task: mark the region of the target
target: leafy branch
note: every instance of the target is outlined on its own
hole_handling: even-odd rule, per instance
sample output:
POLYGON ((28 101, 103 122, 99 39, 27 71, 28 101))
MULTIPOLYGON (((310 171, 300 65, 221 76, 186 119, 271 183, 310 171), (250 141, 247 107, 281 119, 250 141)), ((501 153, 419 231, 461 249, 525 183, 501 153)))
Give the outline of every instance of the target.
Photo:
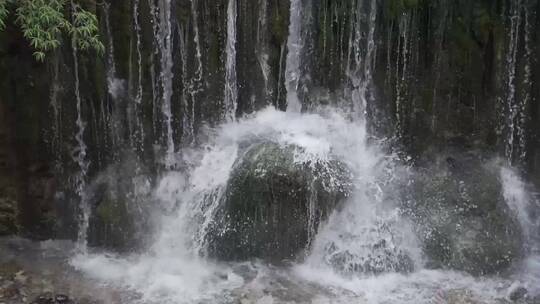
POLYGON ((0 30, 3 30, 5 27, 5 19, 7 18, 9 11, 8 13, 7 6, 7 0, 0 0, 0 30))
POLYGON ((5 21, 9 14, 9 6, 15 7, 16 24, 19 25, 24 37, 28 40, 30 45, 34 50, 33 54, 36 60, 40 61, 44 61, 47 53, 59 47, 61 43, 61 38, 63 33, 68 34, 72 40, 75 47, 82 50, 88 50, 92 49, 101 54, 103 53, 105 48, 99 38, 98 20, 94 14, 85 10, 77 4, 73 4, 71 16, 67 13, 67 7, 66 0, 20 0, 16 1, 6 0, 0 0, 0 30, 5 29, 5 21), (71 18, 71 22, 67 20, 71 18))

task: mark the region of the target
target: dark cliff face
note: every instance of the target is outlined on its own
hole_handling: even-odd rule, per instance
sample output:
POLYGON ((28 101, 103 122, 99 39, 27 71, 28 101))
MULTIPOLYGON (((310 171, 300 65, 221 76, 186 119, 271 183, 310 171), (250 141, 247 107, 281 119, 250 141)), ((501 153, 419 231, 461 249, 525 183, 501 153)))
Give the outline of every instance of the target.
MULTIPOLYGON (((372 58, 372 62, 359 64, 370 69, 367 109, 371 132, 378 136, 397 137, 406 151, 415 156, 450 145, 498 152, 526 170, 533 178, 540 179, 540 119, 539 87, 540 65, 537 61, 540 41, 538 37, 540 2, 533 0, 516 1, 386 0, 303 1, 302 33, 303 41, 299 95, 306 111, 320 104, 335 103, 347 107, 347 88, 356 88, 351 63, 356 58, 372 58), (366 55, 371 38, 373 43, 371 57, 366 55)), ((33 177, 54 178, 46 184, 61 193, 66 205, 59 209, 77 209, 67 202, 74 193, 70 176, 78 169, 72 158, 76 131, 75 74, 78 70, 82 120, 86 123, 83 138, 88 148, 89 178, 121 158, 123 150, 135 150, 140 162, 152 172, 160 171, 156 161, 164 152, 170 131, 176 151, 205 140, 197 137, 201 128, 217 124, 223 119, 227 33, 227 0, 177 0, 176 1, 132 0, 128 1, 110 1, 93 7, 100 21, 102 39, 108 48, 103 58, 91 53, 73 53, 68 42, 42 64, 35 63, 25 41, 11 26, 0 34, 0 101, 10 117, 6 125, 18 139, 7 147, 17 158, 17 169, 0 173, 21 176, 16 186, 23 195, 33 177), (171 131, 167 126, 164 105, 170 99, 171 131), (163 12, 170 8, 171 13, 166 21, 163 12), (39 164, 39 174, 29 170, 39 164)), ((284 109, 286 105, 285 70, 289 24, 289 0, 237 0, 236 23, 236 77, 238 88, 237 116, 271 105, 284 109)), ((46 211, 37 215, 28 210, 29 218, 46 218, 46 211)), ((72 229, 75 223, 67 221, 61 224, 72 229)))

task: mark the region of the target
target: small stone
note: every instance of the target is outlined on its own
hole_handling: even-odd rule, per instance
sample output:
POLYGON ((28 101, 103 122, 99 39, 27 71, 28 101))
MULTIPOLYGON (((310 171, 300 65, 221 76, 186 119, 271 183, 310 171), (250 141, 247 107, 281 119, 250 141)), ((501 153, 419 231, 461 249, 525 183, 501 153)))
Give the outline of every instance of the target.
POLYGON ((17 283, 22 284, 26 284, 28 279, 28 277, 23 273, 25 272, 21 270, 15 274, 14 279, 17 283))
POLYGON ((2 296, 7 299, 12 298, 19 295, 19 289, 12 283, 2 289, 2 296))
POLYGON ((69 297, 65 295, 61 294, 57 294, 55 297, 55 304, 66 304, 70 303, 69 297))
POLYGON ((521 300, 527 297, 528 293, 528 291, 525 287, 519 286, 518 286, 510 292, 509 299, 513 301, 516 301, 521 300))
POLYGON ((38 296, 34 302, 37 304, 54 304, 54 301, 51 295, 47 294, 43 294, 43 295, 38 296))

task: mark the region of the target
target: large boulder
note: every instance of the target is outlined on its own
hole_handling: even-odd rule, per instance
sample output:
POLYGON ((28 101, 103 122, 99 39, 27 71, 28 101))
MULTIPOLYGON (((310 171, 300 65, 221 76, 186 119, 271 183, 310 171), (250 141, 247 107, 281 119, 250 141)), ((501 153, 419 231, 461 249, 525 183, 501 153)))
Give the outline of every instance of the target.
POLYGON ((297 258, 302 251, 308 248, 320 225, 348 194, 351 187, 351 174, 343 163, 336 160, 317 160, 310 162, 295 162, 295 154, 304 152, 298 146, 283 146, 270 142, 251 144, 236 162, 227 185, 225 192, 215 218, 206 236, 207 248, 210 256, 223 260, 244 260, 254 258, 262 258, 272 263, 297 258))
POLYGON ((499 166, 483 161, 472 154, 447 155, 416 171, 407 185, 403 210, 415 223, 418 236, 423 245, 423 250, 431 267, 445 267, 469 272, 474 275, 492 274, 505 270, 521 252, 521 229, 514 215, 509 209, 504 199, 499 166))
POLYGON ((137 249, 143 245, 144 239, 150 228, 149 216, 151 205, 151 185, 148 179, 148 173, 137 162, 127 157, 124 161, 110 166, 94 179, 87 190, 88 202, 92 209, 89 222, 88 241, 90 246, 104 247, 111 250, 123 252, 137 249))

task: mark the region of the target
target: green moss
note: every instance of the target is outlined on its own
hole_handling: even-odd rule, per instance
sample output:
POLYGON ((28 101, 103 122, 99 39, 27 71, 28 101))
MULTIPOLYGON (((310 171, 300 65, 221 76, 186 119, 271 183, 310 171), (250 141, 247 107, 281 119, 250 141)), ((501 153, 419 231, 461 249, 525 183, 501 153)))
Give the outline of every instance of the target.
POLYGON ((101 202, 96 210, 96 214, 98 217, 104 224, 113 226, 125 224, 127 221, 125 204, 114 200, 109 198, 101 202))
POLYGON ((288 20, 281 14, 280 10, 274 10, 274 15, 272 16, 271 23, 271 28, 272 34, 275 40, 281 42, 282 42, 286 41, 288 33, 288 20))

